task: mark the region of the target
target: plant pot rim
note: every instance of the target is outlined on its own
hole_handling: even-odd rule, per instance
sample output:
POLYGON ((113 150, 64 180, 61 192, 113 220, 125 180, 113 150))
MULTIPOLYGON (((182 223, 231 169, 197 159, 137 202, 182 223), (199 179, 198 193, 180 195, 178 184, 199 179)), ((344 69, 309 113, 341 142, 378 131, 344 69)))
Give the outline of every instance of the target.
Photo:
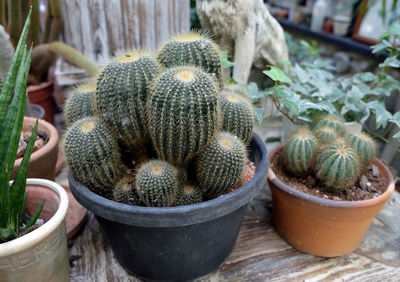
MULTIPOLYGON (((348 201, 341 200, 340 201, 322 198, 303 192, 293 188, 278 178, 271 167, 268 168, 268 180, 272 182, 276 187, 285 192, 297 198, 317 205, 322 206, 333 208, 341 208, 345 209, 366 207, 371 206, 377 205, 379 203, 388 199, 394 190, 395 186, 393 177, 390 171, 383 162, 376 158, 375 157, 374 164, 381 168, 387 176, 388 182, 387 188, 384 193, 375 198, 370 199, 366 200, 348 201)), ((283 148, 284 144, 282 144, 270 152, 269 157, 271 163, 276 154, 279 150, 283 148)))
MULTIPOLYGON (((49 132, 45 132, 48 134, 48 141, 43 147, 36 151, 31 154, 30 162, 34 161, 38 159, 42 156, 48 154, 52 149, 58 145, 59 135, 57 129, 50 123, 44 120, 42 120, 38 119, 39 127, 43 127, 49 132)), ((32 117, 24 117, 24 123, 32 124, 34 126, 35 123, 37 119, 32 117)), ((14 163, 14 166, 20 166, 23 158, 22 157, 17 159, 16 159, 14 163)))
MULTIPOLYGON (((44 187, 50 189, 56 193, 60 199, 60 203, 58 208, 56 212, 48 221, 38 228, 20 237, 5 243, 0 244, 0 258, 9 256, 17 253, 23 250, 31 247, 37 244, 45 237, 49 234, 55 231, 65 218, 67 212, 68 206, 68 197, 66 191, 58 184, 52 181, 46 179, 36 178, 28 178, 26 182, 27 185, 35 185, 44 187)), ((12 181, 10 181, 11 186, 12 181)))
POLYGON ((43 82, 37 85, 30 85, 27 87, 27 91, 29 92, 41 90, 47 87, 49 87, 54 84, 53 83, 52 81, 47 81, 43 82))
POLYGON ((258 194, 261 189, 266 185, 267 179, 266 175, 268 171, 268 156, 266 147, 261 138, 254 134, 252 141, 253 147, 257 148, 261 157, 255 174, 252 179, 234 191, 211 200, 195 204, 175 207, 149 207, 135 206, 119 203, 102 197, 91 191, 79 182, 68 172, 68 177, 70 184, 70 188, 77 200, 85 207, 97 215, 109 220, 115 221, 121 223, 147 227, 173 227, 190 225, 208 221, 222 216, 232 212, 245 205, 258 194))

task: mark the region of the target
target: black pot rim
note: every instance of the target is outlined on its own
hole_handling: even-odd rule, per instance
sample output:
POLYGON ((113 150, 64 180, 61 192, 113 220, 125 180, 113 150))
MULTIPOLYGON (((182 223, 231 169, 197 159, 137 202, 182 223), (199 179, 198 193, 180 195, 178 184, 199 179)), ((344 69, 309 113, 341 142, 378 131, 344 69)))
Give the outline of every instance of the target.
POLYGON ((254 133, 252 141, 256 150, 260 151, 261 158, 258 164, 256 164, 256 172, 252 179, 233 192, 221 196, 217 198, 196 204, 176 207, 165 207, 161 208, 134 206, 115 202, 100 196, 94 193, 80 183, 68 172, 68 177, 71 191, 77 200, 85 207, 96 215, 112 221, 131 225, 147 227, 171 227, 184 226, 206 222, 225 215, 232 212, 245 205, 259 193, 262 188, 266 186, 268 169, 268 154, 265 145, 259 136, 254 133))

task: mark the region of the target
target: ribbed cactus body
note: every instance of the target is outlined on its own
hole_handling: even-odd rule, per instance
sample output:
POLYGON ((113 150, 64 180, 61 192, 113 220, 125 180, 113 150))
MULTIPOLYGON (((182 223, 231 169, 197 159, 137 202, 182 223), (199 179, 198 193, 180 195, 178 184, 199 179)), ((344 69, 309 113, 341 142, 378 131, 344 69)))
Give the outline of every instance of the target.
POLYGON ((243 86, 239 84, 227 84, 229 85, 225 85, 223 89, 222 89, 220 93, 222 94, 227 93, 234 93, 239 95, 251 102, 250 94, 249 93, 247 89, 243 86))
POLYGON ((146 206, 159 207, 164 207, 171 206, 175 201, 177 192, 180 187, 181 183, 178 176, 178 170, 167 162, 159 160, 152 160, 142 165, 137 171, 135 183, 136 191, 146 206))
POLYGON ((134 176, 130 175, 125 175, 115 186, 113 190, 113 199, 118 202, 131 205, 135 205, 140 206, 142 203, 139 196, 137 195, 135 187, 135 180, 134 176))
POLYGON ((168 69, 155 79, 152 84, 146 106, 147 122, 148 133, 154 147, 159 157, 172 163, 178 165, 183 165, 190 161, 203 147, 208 142, 213 138, 220 128, 220 108, 218 103, 217 92, 213 82, 207 73, 197 67, 178 67, 168 69))
POLYGON ((196 32, 191 32, 186 34, 179 34, 173 37, 162 46, 160 47, 157 58, 161 64, 168 68, 173 66, 192 65, 200 67, 214 77, 219 88, 222 88, 223 82, 221 71, 221 66, 219 54, 219 47, 208 37, 196 32))
POLYGON ((375 157, 376 150, 376 146, 375 143, 371 137, 364 133, 360 132, 358 133, 350 133, 346 136, 346 140, 349 146, 350 146, 354 149, 358 156, 360 160, 360 165, 362 169, 369 167, 372 163, 375 157))
POLYGON ((68 98, 65 103, 64 111, 65 121, 68 126, 73 124, 74 122, 83 118, 93 116, 93 107, 92 109, 93 99, 96 91, 96 87, 95 83, 88 83, 80 86, 74 89, 70 94, 68 98))
POLYGON ((123 175, 125 168, 121 161, 120 154, 117 143, 108 128, 98 118, 90 117, 75 122, 67 131, 64 138, 64 149, 69 168, 73 176, 80 182, 88 187, 95 192, 105 192, 110 191, 123 175))
POLYGON ((238 184, 243 177, 245 169, 245 163, 247 155, 245 146, 241 140, 235 136, 227 132, 221 132, 206 146, 199 156, 196 171, 197 179, 204 195, 211 196, 218 196, 222 194, 227 190, 238 184))
POLYGON ((284 161, 288 170, 295 175, 301 176, 305 174, 310 171, 315 162, 318 153, 318 149, 319 143, 310 130, 303 128, 293 133, 288 139, 284 147, 283 155, 284 157, 284 161))
POLYGON ((314 133, 315 137, 319 140, 320 144, 324 144, 324 145, 328 144, 332 144, 338 137, 338 135, 335 130, 335 129, 328 127, 322 127, 314 130, 314 133))
POLYGON ((98 78, 94 106, 95 114, 104 120, 104 121, 111 129, 114 134, 122 144, 129 149, 133 150, 137 147, 142 145, 145 139, 144 113, 144 109, 147 97, 147 91, 149 84, 152 80, 159 72, 159 66, 152 54, 144 51, 130 51, 118 56, 105 67, 98 78))
POLYGON ((243 97, 238 94, 230 92, 224 92, 219 94, 219 99, 223 116, 222 126, 222 130, 230 132, 238 137, 247 145, 250 143, 253 133, 254 123, 254 119, 253 108, 251 104, 247 99, 243 97))
POLYGON ((313 127, 313 130, 315 130, 319 129, 323 127, 328 127, 334 129, 337 133, 339 135, 343 135, 345 134, 345 130, 343 120, 338 117, 330 115, 326 115, 328 116, 324 116, 318 119, 313 127))
POLYGON ((197 186, 186 184, 188 185, 183 185, 179 190, 176 198, 175 205, 177 206, 188 205, 198 203, 203 201, 203 194, 200 188, 197 186))
POLYGON ((353 185, 359 174, 359 160, 355 152, 350 148, 343 145, 335 145, 330 145, 323 148, 320 155, 318 156, 316 166, 317 173, 317 177, 329 188, 336 190, 342 190, 347 188, 353 185))

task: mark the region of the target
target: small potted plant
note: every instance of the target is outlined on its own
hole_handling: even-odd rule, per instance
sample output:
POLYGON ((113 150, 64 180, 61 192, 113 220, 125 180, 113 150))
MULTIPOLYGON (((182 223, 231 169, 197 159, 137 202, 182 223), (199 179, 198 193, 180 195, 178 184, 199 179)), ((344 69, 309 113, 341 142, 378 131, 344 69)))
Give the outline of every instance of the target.
POLYGON ((350 253, 359 246, 374 217, 384 205, 394 190, 394 181, 390 170, 379 160, 375 156, 375 144, 372 138, 361 132, 345 132, 344 124, 338 117, 328 116, 319 119, 313 123, 313 131, 303 128, 296 131, 288 137, 285 143, 274 150, 270 154, 270 166, 268 174, 269 186, 272 192, 272 219, 273 225, 278 234, 292 246, 304 252, 320 256, 329 257, 338 256, 350 253))
POLYGON ((1 93, 0 108, 0 122, 1 126, 0 135, 0 261, 0 281, 69 281, 69 265, 65 229, 65 217, 68 206, 68 196, 62 187, 52 181, 41 179, 26 179, 28 165, 38 128, 37 121, 34 127, 20 166, 16 174, 14 181, 10 181, 12 172, 9 168, 13 166, 17 152, 22 125, 26 98, 26 85, 32 54, 32 49, 28 52, 25 44, 28 32, 30 17, 29 13, 6 80, 0 84, 1 93))
POLYGON ((267 163, 266 149, 262 141, 253 133, 254 120, 252 107, 245 92, 235 92, 223 87, 218 47, 209 37, 194 32, 175 36, 165 43, 156 54, 139 50, 127 51, 118 55, 103 69, 96 82, 95 91, 88 85, 78 88, 69 101, 66 114, 71 125, 67 131, 63 143, 70 171, 69 181, 72 192, 80 203, 94 213, 117 259, 129 272, 146 279, 159 280, 184 281, 202 276, 218 268, 233 248, 247 204, 266 183, 267 163), (90 113, 90 101, 93 101, 93 117, 90 113))

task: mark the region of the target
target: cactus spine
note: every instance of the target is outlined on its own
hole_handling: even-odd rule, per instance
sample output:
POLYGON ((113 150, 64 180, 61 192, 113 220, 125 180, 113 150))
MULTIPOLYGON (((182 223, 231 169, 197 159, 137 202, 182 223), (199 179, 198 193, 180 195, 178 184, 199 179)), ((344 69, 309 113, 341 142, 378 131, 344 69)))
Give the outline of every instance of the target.
POLYGON ((360 132, 358 133, 350 133, 346 136, 346 140, 349 146, 350 146, 354 149, 358 156, 360 160, 361 168, 365 169, 371 165, 375 157, 375 153, 376 147, 375 143, 372 138, 367 135, 367 134, 360 132))
POLYGON ((177 206, 188 205, 197 203, 202 202, 203 198, 203 196, 202 192, 200 188, 196 186, 187 184, 188 185, 183 185, 179 190, 176 198, 175 205, 177 206))
POLYGON ((338 138, 336 131, 332 128, 328 127, 322 127, 320 128, 315 130, 314 133, 315 137, 318 139, 321 144, 326 144, 324 145, 331 144, 338 138))
POLYGON ((167 162, 159 160, 151 160, 141 166, 137 171, 135 183, 136 191, 146 206, 159 207, 165 207, 170 206, 174 203, 179 186, 182 185, 178 176, 178 170, 167 162))
POLYGON ((177 67, 168 69, 154 80, 152 84, 146 106, 147 125, 149 136, 158 155, 162 159, 177 165, 187 164, 202 148, 205 144, 211 140, 220 128, 220 110, 218 102, 217 93, 213 82, 209 75, 197 67, 177 67))
POLYGON ((310 171, 315 162, 318 152, 318 147, 319 143, 310 130, 303 128, 293 133, 288 139, 284 147, 283 155, 284 157, 284 161, 288 170, 295 175, 300 176, 310 171))
POLYGON ((129 150, 133 150, 142 145, 145 139, 145 132, 143 116, 144 116, 144 108, 147 95, 147 89, 150 82, 159 72, 159 67, 156 61, 149 52, 133 50, 118 56, 104 68, 98 78, 97 87, 94 106, 96 115, 103 119, 105 123, 109 126, 116 137, 129 150))
POLYGON ((66 101, 64 111, 65 120, 67 125, 72 125, 76 121, 86 117, 93 116, 93 111, 92 107, 93 99, 96 89, 96 85, 93 83, 88 83, 80 86, 74 89, 66 101))
POLYGON ((345 130, 343 121, 339 118, 335 116, 331 115, 326 115, 328 116, 324 116, 317 120, 313 128, 314 131, 323 127, 328 127, 334 129, 337 133, 340 136, 345 134, 345 130))
POLYGON ((106 192, 110 192, 114 186, 122 176, 125 168, 121 161, 118 146, 111 133, 103 123, 98 118, 90 117, 75 122, 67 131, 63 141, 66 158, 72 175, 80 182, 88 187, 95 192, 99 193, 106 192))
POLYGON ((234 93, 239 95, 251 102, 250 94, 249 93, 247 89, 243 86, 239 84, 227 84, 229 85, 225 85, 225 87, 221 90, 221 94, 228 93, 234 93))
POLYGON ((206 146, 199 156, 196 172, 197 178, 205 196, 218 196, 224 193, 228 189, 233 187, 240 182, 244 175, 245 169, 245 163, 247 155, 245 146, 241 140, 235 136, 227 132, 221 132, 206 146))
POLYGON ((323 148, 321 153, 318 157, 316 167, 317 173, 317 177, 329 188, 336 190, 341 190, 345 189, 349 187, 354 183, 357 178, 359 174, 359 160, 355 152, 351 148, 341 145, 335 145, 330 145, 323 148))
POLYGON ((135 205, 140 206, 142 203, 139 197, 136 192, 135 187, 135 180, 134 176, 127 174, 116 184, 113 190, 113 199, 118 202, 131 205, 135 205))
POLYGON ((220 104, 223 116, 222 126, 222 130, 230 132, 238 137, 247 145, 250 143, 252 137, 254 125, 254 120, 253 109, 251 103, 243 97, 237 94, 230 92, 224 92, 219 95, 220 104))
POLYGON ((221 66, 219 54, 219 48, 208 36, 195 32, 191 32, 186 34, 179 34, 173 37, 162 46, 160 47, 157 58, 161 64, 168 68, 173 66, 192 65, 200 67, 206 72, 210 74, 214 77, 219 88, 222 88, 223 82, 221 71, 221 66))

